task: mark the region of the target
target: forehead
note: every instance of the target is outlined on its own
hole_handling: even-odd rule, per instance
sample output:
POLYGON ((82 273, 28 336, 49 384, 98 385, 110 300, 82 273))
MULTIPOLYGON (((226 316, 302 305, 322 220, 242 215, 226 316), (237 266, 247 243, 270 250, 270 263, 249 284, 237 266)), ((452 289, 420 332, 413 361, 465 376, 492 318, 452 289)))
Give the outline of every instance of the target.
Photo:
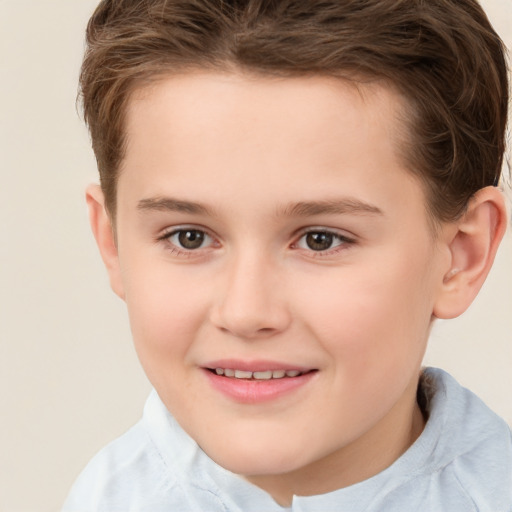
POLYGON ((396 150, 394 143, 399 140, 404 130, 402 114, 406 100, 383 81, 363 82, 317 75, 289 78, 281 78, 250 74, 218 73, 197 71, 160 78, 150 85, 136 89, 131 96, 127 109, 126 132, 131 141, 137 144, 143 142, 138 125, 145 120, 150 121, 154 128, 152 136, 164 125, 177 145, 179 139, 190 135, 203 138, 203 142, 212 139, 221 128, 226 137, 236 132, 239 139, 265 142, 271 145, 276 142, 296 141, 304 137, 309 140, 322 138, 327 141, 326 129, 336 135, 347 137, 351 133, 360 137, 364 133, 378 149, 396 150), (275 141, 274 132, 282 128, 280 140, 275 141))
MULTIPOLYGON (((403 128, 401 120, 405 101, 390 88, 381 83, 362 84, 326 77, 275 78, 249 75, 198 72, 167 77, 134 92, 128 106, 126 123, 127 145, 119 183, 119 195, 127 193, 125 185, 129 182, 139 196, 153 197, 194 186, 194 199, 222 201, 228 193, 245 196, 249 202, 260 192, 259 207, 263 207, 263 196, 269 200, 316 200, 347 193, 359 195, 358 199, 368 202, 368 194, 378 195, 383 186, 419 186, 400 158, 400 143, 403 128)), ((383 197, 383 201, 394 202, 401 193, 398 189, 394 197, 383 197)))

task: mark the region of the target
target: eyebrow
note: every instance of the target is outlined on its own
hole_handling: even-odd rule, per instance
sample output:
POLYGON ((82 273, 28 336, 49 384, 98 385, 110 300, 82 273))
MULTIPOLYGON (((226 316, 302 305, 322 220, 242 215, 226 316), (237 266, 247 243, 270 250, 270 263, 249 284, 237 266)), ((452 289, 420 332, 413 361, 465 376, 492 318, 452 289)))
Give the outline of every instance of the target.
POLYGON ((344 198, 324 201, 300 202, 285 207, 283 211, 284 215, 302 217, 312 216, 324 214, 362 214, 383 215, 382 210, 376 206, 353 198, 344 198))
MULTIPOLYGON (((382 210, 375 206, 357 199, 351 198, 338 199, 321 201, 302 201, 285 206, 277 212, 278 216, 305 217, 326 214, 362 214, 383 215, 382 210)), ((160 211, 177 212, 198 215, 213 216, 214 212, 206 206, 200 203, 168 197, 155 197, 140 200, 137 207, 141 211, 160 211)))
POLYGON ((154 198, 149 198, 140 200, 137 207, 140 211, 160 211, 179 212, 200 215, 212 215, 213 213, 209 208, 199 203, 167 197, 156 197, 154 198))

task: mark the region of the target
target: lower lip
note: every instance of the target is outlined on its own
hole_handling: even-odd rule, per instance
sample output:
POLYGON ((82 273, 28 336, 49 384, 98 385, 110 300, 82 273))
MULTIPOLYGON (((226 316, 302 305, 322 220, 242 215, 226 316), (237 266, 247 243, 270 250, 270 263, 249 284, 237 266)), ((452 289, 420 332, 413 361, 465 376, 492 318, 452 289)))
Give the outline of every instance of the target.
POLYGON ((280 379, 259 380, 251 379, 239 379, 220 376, 208 370, 203 370, 214 389, 219 391, 231 399, 240 403, 252 404, 265 402, 275 400, 298 390, 310 382, 317 372, 313 371, 296 377, 284 377, 280 379))

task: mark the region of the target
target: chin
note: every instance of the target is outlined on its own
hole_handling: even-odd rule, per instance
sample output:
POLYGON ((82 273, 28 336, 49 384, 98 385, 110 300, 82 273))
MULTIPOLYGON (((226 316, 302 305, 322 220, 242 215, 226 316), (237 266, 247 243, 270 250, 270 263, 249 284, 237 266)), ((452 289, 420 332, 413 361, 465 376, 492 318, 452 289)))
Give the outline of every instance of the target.
POLYGON ((209 455, 211 459, 224 468, 233 473, 245 476, 259 476, 281 474, 291 472, 298 469, 304 465, 304 462, 297 457, 297 449, 292 450, 285 452, 278 450, 273 446, 262 447, 260 446, 254 446, 249 450, 247 446, 239 447, 234 446, 226 450, 214 450, 214 452, 204 451, 209 455))

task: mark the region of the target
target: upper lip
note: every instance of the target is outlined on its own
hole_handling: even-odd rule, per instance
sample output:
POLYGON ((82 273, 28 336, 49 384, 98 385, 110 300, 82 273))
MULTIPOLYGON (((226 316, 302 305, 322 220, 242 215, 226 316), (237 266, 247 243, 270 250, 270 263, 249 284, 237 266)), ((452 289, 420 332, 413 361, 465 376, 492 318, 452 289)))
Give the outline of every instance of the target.
POLYGON ((287 371, 296 370, 302 372, 312 371, 314 368, 271 360, 249 360, 227 359, 222 359, 209 362, 201 366, 205 368, 213 370, 217 368, 228 369, 233 369, 252 372, 259 372, 271 370, 283 370, 287 371))

